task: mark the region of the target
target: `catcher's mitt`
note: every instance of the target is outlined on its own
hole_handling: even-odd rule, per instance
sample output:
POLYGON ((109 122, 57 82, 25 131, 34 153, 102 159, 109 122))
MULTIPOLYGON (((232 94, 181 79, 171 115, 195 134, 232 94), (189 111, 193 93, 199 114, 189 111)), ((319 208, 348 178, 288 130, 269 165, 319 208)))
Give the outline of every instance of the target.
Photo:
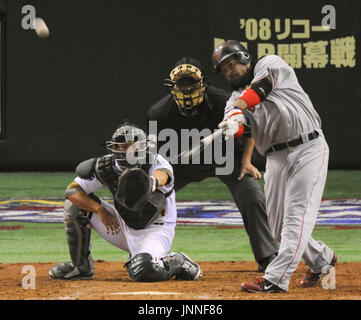
POLYGON ((152 194, 152 183, 151 179, 148 174, 139 168, 128 168, 123 172, 119 178, 117 190, 115 197, 116 201, 126 210, 129 211, 138 212, 143 209, 143 208, 152 194))

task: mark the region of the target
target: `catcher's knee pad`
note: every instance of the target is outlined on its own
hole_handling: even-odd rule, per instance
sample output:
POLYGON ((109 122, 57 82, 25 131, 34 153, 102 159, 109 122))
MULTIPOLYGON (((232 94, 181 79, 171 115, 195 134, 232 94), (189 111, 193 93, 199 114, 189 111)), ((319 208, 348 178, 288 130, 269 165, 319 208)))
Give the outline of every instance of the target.
POLYGON ((148 282, 163 281, 168 280, 175 275, 178 271, 173 268, 169 268, 168 265, 164 264, 162 260, 156 261, 150 254, 146 253, 141 253, 136 255, 130 260, 125 264, 125 266, 132 281, 136 281, 143 282, 148 282))
POLYGON ((90 254, 90 241, 91 231, 89 223, 90 219, 90 213, 81 210, 77 207, 70 201, 66 200, 64 204, 64 228, 66 233, 69 250, 72 262, 74 266, 78 266, 79 270, 83 272, 87 272, 89 268, 91 268, 88 258, 90 254))

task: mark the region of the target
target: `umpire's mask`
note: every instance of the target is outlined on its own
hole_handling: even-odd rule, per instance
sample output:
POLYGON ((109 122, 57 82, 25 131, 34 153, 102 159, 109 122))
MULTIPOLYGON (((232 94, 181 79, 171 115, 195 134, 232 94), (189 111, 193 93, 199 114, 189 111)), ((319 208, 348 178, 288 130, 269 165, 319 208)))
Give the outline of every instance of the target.
POLYGON ((182 59, 177 62, 175 68, 170 73, 170 79, 166 79, 164 82, 165 87, 169 90, 178 107, 180 113, 185 116, 192 116, 196 114, 198 110, 198 106, 203 102, 205 94, 205 84, 203 72, 199 62, 196 60, 188 57, 182 59))

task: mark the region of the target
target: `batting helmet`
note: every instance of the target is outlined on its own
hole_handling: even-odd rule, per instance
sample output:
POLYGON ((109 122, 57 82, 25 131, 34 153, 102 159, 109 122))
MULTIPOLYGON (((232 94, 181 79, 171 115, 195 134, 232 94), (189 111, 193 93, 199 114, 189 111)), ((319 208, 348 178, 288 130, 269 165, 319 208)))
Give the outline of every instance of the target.
POLYGON ((246 48, 242 44, 237 41, 233 40, 228 40, 217 47, 214 51, 212 57, 215 72, 220 72, 220 64, 228 58, 234 56, 241 64, 246 65, 251 61, 251 56, 246 48))

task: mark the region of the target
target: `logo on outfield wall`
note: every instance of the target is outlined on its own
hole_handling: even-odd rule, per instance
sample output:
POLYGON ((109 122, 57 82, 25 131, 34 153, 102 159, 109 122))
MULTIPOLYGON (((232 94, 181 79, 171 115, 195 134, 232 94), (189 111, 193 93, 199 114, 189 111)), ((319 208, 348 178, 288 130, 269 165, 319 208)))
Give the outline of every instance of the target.
MULTIPOLYGON (((241 18, 239 23, 242 41, 240 42, 247 48, 256 42, 257 56, 259 58, 265 55, 276 54, 284 59, 292 68, 297 69, 303 68, 308 69, 319 69, 331 66, 335 68, 354 68, 356 65, 356 40, 353 34, 346 34, 342 37, 332 38, 332 30, 336 30, 336 10, 334 6, 326 5, 320 8, 320 19, 317 21, 312 21, 308 18, 302 19, 280 18, 271 19, 267 18, 256 19, 254 18, 241 18), (312 41, 313 38, 321 38, 325 38, 317 41, 312 41)), ((214 38, 214 47, 216 47, 226 40, 221 38, 214 38)))

